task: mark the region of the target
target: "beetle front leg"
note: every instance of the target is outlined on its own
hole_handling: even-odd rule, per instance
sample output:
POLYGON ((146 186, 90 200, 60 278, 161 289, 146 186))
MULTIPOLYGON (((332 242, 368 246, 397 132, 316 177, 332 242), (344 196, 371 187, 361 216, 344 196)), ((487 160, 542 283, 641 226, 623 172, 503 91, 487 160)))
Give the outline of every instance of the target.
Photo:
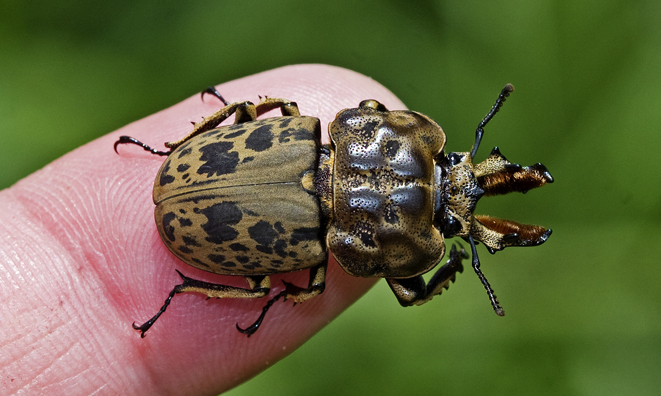
POLYGON ((270 278, 267 276, 246 276, 245 278, 249 285, 250 289, 246 289, 237 287, 210 283, 186 277, 178 271, 177 272, 183 280, 182 284, 178 285, 171 291, 160 310, 151 319, 139 326, 133 323, 132 327, 141 332, 141 337, 144 338, 146 333, 160 316, 165 312, 175 294, 193 292, 206 294, 208 298, 258 298, 266 296, 270 290, 270 278))
POLYGON ((274 297, 263 307, 262 312, 257 320, 251 325, 245 328, 241 328, 237 322, 236 327, 239 332, 245 334, 249 337, 258 330, 266 314, 272 305, 283 296, 285 300, 290 299, 294 300, 294 304, 303 302, 322 293, 325 288, 325 280, 328 262, 327 260, 323 263, 310 269, 309 283, 307 288, 302 288, 288 282, 282 281, 285 285, 285 289, 279 293, 274 297))
POLYGON ((450 257, 446 264, 439 268, 433 276, 429 283, 425 284, 424 278, 420 275, 415 277, 402 279, 388 278, 386 280, 402 306, 421 305, 431 300, 434 296, 442 293, 443 289, 449 289, 450 282, 454 282, 457 272, 463 272, 462 260, 468 258, 467 254, 463 249, 457 250, 455 245, 453 245, 450 252, 450 257))

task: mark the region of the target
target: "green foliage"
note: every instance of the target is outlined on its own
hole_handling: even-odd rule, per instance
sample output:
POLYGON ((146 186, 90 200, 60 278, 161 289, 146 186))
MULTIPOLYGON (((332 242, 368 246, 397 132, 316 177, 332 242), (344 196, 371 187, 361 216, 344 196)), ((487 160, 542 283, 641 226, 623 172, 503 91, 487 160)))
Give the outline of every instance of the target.
POLYGON ((311 341, 271 369, 228 394, 418 394, 561 395, 656 394, 661 384, 661 341, 661 303, 658 237, 661 229, 661 174, 656 155, 661 143, 661 73, 661 3, 651 0, 499 1, 335 1, 323 2, 287 1, 217 2, 133 1, 107 2, 6 0, 0 18, 0 188, 4 188, 75 147, 179 101, 213 84, 293 63, 326 63, 346 67, 373 77, 397 94, 409 107, 435 118, 446 129, 449 150, 469 150, 474 130, 504 84, 511 81, 517 89, 488 128, 478 159, 496 144, 509 159, 527 165, 542 161, 557 179, 554 184, 528 194, 484 199, 477 211, 552 227, 555 233, 545 246, 533 249, 512 249, 490 256, 480 247, 484 268, 508 315, 502 319, 493 314, 481 285, 468 267, 449 291, 423 307, 402 309, 383 282, 311 341))

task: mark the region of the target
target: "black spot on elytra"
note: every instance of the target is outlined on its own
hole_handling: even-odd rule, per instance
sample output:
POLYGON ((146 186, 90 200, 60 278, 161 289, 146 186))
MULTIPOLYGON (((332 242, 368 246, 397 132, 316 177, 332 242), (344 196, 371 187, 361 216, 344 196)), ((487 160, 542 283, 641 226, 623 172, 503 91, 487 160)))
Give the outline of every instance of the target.
POLYGON ((192 253, 192 251, 191 249, 183 245, 178 247, 178 250, 183 253, 188 254, 192 253))
POLYGON ((305 140, 313 140, 313 134, 310 133, 310 131, 304 128, 298 128, 296 129, 295 129, 292 135, 293 136, 295 140, 300 140, 298 141, 305 140))
POLYGON ((205 141, 206 139, 207 138, 215 138, 215 140, 218 140, 224 136, 225 132, 226 129, 221 127, 222 128, 211 129, 204 133, 205 141))
POLYGON ((200 160, 205 162, 198 168, 197 173, 201 175, 206 173, 208 178, 209 177, 216 175, 230 174, 234 172, 239 162, 239 154, 235 151, 230 151, 233 147, 233 143, 222 141, 223 142, 211 143, 199 148, 202 153, 200 160))
POLYGON ((190 147, 186 147, 188 148, 181 149, 180 153, 179 151, 178 159, 180 159, 185 156, 191 154, 192 150, 190 147))
POLYGON ((257 250, 263 253, 268 254, 273 254, 273 250, 271 247, 263 245, 258 245, 254 248, 257 250))
POLYGON ((283 261, 279 260, 271 260, 270 263, 272 266, 277 268, 281 266, 283 263, 283 261))
POLYGON ((276 232, 271 224, 263 220, 261 220, 253 226, 248 228, 248 232, 251 239, 252 239, 260 245, 268 246, 272 245, 278 236, 277 232, 276 232))
POLYGON ((284 118, 281 123, 280 123, 278 127, 282 129, 287 128, 289 125, 294 119, 295 118, 284 118))
POLYGON ((179 218, 179 222, 182 227, 187 227, 192 226, 192 222, 189 218, 185 218, 181 217, 183 218, 179 218))
POLYGON ((285 231, 284 227, 283 227, 281 222, 276 222, 274 225, 275 230, 279 233, 281 234, 285 233, 285 231))
POLYGON ((259 214, 253 211, 247 209, 243 209, 243 213, 247 215, 256 217, 260 215, 259 214))
POLYGON ((251 161, 254 160, 255 157, 253 156, 248 156, 250 157, 245 157, 242 161, 241 163, 246 163, 251 161))
POLYGON ((232 139, 242 135, 246 133, 248 131, 245 129, 243 129, 236 132, 230 133, 225 136, 225 139, 232 139))
POLYGON ((398 152, 400 147, 400 143, 398 141, 394 140, 390 140, 385 146, 385 152, 386 156, 392 159, 396 156, 398 152))
POLYGON ((210 254, 207 257, 208 259, 217 264, 221 264, 222 262, 225 266, 226 264, 225 262, 226 258, 224 255, 210 254))
POLYGON ((190 236, 183 236, 182 239, 185 245, 188 246, 194 246, 198 247, 201 246, 194 237, 190 236))
POLYGON ((186 211, 183 209, 179 209, 179 212, 182 214, 186 214, 186 211))
POLYGON ((285 249, 287 248, 287 244, 285 240, 280 239, 275 242, 274 246, 274 250, 277 255, 281 257, 287 257, 287 253, 285 249))
POLYGON ((244 264, 248 263, 250 259, 249 258, 248 256, 236 256, 235 258, 239 263, 244 264))
POLYGON ((268 124, 260 127, 254 130, 246 139, 245 143, 247 148, 255 151, 260 152, 264 151, 272 147, 273 141, 274 136, 272 132, 272 124, 268 124))
POLYGON ((175 220, 176 216, 173 212, 168 212, 163 215, 162 220, 162 227, 165 234, 168 239, 173 242, 175 241, 175 236, 174 234, 175 228, 171 223, 175 220))
POLYGON ((290 138, 292 138, 299 141, 304 140, 313 140, 313 134, 308 130, 304 128, 288 128, 290 129, 283 130, 280 134, 278 139, 280 143, 285 143, 290 141, 290 138))
POLYGON ((209 265, 198 259, 194 257, 193 257, 189 259, 192 259, 190 260, 200 265, 205 267, 209 267, 209 265))
POLYGON ((245 252, 249 251, 249 248, 242 244, 238 243, 234 243, 230 245, 229 244, 229 248, 234 251, 238 251, 245 252))
POLYGON ((170 169, 170 160, 167 160, 162 170, 159 181, 160 185, 160 186, 164 186, 175 181, 174 177, 168 174, 168 173, 170 169))
POLYGON ((293 251, 291 251, 288 253, 289 257, 296 258, 297 256, 297 252, 293 251))
MULTIPOLYGON (((203 201, 217 201, 226 197, 227 196, 216 194, 209 194, 205 195, 198 193, 199 194, 188 197, 179 199, 176 203, 194 202, 196 205, 203 201)), ((193 210, 194 213, 201 213, 201 210, 198 208, 196 206, 193 210)))
POLYGON ((303 241, 311 241, 319 239, 319 229, 315 227, 312 228, 302 228, 294 229, 291 235, 290 240, 290 244, 294 246, 303 241))
POLYGON ((278 139, 279 143, 287 143, 291 140, 288 134, 286 134, 286 131, 284 131, 279 135, 278 139))
POLYGON ((207 217, 208 221, 200 227, 207 233, 206 241, 218 244, 235 239, 240 234, 231 226, 238 224, 241 220, 243 215, 239 208, 233 202, 220 202, 198 211, 207 217))
POLYGON ((181 173, 186 171, 186 170, 190 168, 190 165, 188 164, 181 164, 177 167, 177 171, 181 173))

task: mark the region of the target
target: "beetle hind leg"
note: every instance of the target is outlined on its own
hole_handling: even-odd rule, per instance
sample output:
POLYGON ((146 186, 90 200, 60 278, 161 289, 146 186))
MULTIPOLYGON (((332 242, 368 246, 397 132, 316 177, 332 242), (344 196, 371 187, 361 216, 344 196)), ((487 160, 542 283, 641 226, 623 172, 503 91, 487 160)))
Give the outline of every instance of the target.
POLYGON ((202 121, 194 124, 193 131, 183 138, 177 141, 169 142, 165 143, 165 146, 173 150, 189 140, 200 134, 215 128, 232 115, 235 114, 235 124, 252 121, 256 119, 257 117, 255 106, 252 102, 244 101, 229 104, 210 116, 204 117, 202 121))
POLYGON ((429 301, 436 295, 440 295, 444 289, 448 289, 451 282, 454 282, 457 272, 463 272, 462 260, 467 259, 469 255, 462 249, 458 251, 455 244, 451 249, 449 259, 445 265, 438 269, 427 284, 421 275, 410 278, 401 279, 389 278, 386 279, 391 289, 394 292, 401 306, 421 305, 429 301))
POLYGON ((285 301, 289 299, 294 300, 294 304, 303 302, 322 293, 325 288, 325 280, 327 268, 327 261, 319 265, 310 269, 309 283, 307 288, 302 288, 288 282, 282 281, 285 285, 285 289, 279 293, 274 297, 263 307, 262 312, 257 320, 251 325, 245 328, 241 328, 237 322, 236 327, 239 332, 245 334, 249 337, 258 330, 266 314, 272 305, 279 299, 284 297, 285 301))
POLYGON ((270 278, 267 276, 246 276, 245 278, 249 285, 249 289, 212 283, 201 281, 184 276, 181 272, 177 271, 183 280, 182 284, 175 286, 168 296, 160 310, 151 319, 139 326, 134 323, 132 325, 134 329, 141 332, 141 337, 145 338, 145 334, 155 322, 165 311, 169 305, 174 295, 181 293, 195 292, 207 295, 208 298, 258 298, 266 296, 270 291, 270 278))

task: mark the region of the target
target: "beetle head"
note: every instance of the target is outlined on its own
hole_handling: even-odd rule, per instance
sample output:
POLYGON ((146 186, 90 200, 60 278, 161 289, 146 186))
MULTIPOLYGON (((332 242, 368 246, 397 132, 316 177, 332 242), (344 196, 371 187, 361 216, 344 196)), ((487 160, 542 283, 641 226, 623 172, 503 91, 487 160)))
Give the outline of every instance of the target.
POLYGON ((526 225, 507 220, 473 214, 477 201, 484 195, 498 195, 516 191, 524 193, 531 189, 553 182, 553 178, 545 167, 540 163, 527 167, 511 163, 501 154, 497 147, 493 149, 488 158, 477 165, 473 165, 473 159, 479 147, 486 125, 498 111, 514 88, 508 83, 502 90, 492 108, 478 125, 474 144, 470 152, 450 153, 446 155, 440 154, 435 158, 437 190, 434 220, 436 227, 441 230, 446 238, 460 236, 470 244, 472 255, 472 265, 487 292, 496 315, 503 316, 504 312, 486 278, 480 269, 480 263, 474 241, 482 242, 492 254, 509 246, 536 246, 546 241, 551 234, 551 229, 533 225, 526 225))
POLYGON ((491 286, 480 269, 480 263, 474 241, 482 242, 492 254, 509 246, 534 246, 544 243, 553 231, 540 226, 522 224, 512 221, 481 215, 473 215, 477 201, 483 196, 498 195, 516 191, 524 193, 533 188, 553 182, 553 178, 544 165, 540 163, 527 167, 510 163, 500 152, 497 147, 493 149, 489 157, 477 165, 472 164, 477 145, 471 152, 454 152, 437 157, 437 180, 439 188, 437 192, 436 208, 434 219, 437 228, 443 232, 445 238, 460 236, 469 243, 472 251, 472 265, 486 290, 495 313, 500 316, 504 316, 504 311, 500 305, 491 286))
POLYGON ((499 219, 488 216, 473 215, 477 200, 483 196, 498 195, 516 191, 524 193, 531 189, 553 182, 553 178, 544 165, 540 163, 527 167, 511 163, 500 153, 496 146, 487 159, 476 165, 472 163, 481 142, 485 127, 498 111, 514 88, 508 83, 502 90, 491 109, 478 125, 474 144, 470 152, 453 152, 443 156, 442 152, 436 159, 437 167, 437 184, 440 188, 437 192, 435 222, 446 238, 458 236, 471 241, 476 240, 483 243, 491 253, 509 246, 536 246, 546 241, 553 231, 539 226, 522 224, 512 221, 499 219))
POLYGON ((482 215, 473 215, 477 201, 483 196, 501 195, 511 192, 526 192, 531 189, 553 182, 553 178, 544 165, 540 163, 527 167, 511 163, 504 157, 496 146, 492 151, 489 157, 477 165, 473 165, 471 152, 453 152, 448 154, 440 161, 441 175, 437 209, 435 216, 435 222, 446 238, 457 236, 465 238, 471 237, 475 240, 483 243, 491 253, 509 246, 536 246, 546 241, 551 233, 550 229, 534 225, 529 225, 482 215))
POLYGON ((435 222, 446 238, 457 236, 463 237, 473 245, 475 240, 483 243, 491 253, 509 246, 536 246, 546 241, 553 231, 539 226, 521 224, 513 221, 498 219, 493 217, 473 214, 477 200, 483 196, 499 195, 511 192, 526 192, 531 189, 553 182, 553 178, 544 165, 540 163, 527 167, 511 163, 502 155, 496 146, 489 156, 481 163, 474 165, 473 160, 481 142, 485 127, 498 111, 514 88, 508 83, 502 90, 493 106, 477 127, 475 142, 470 152, 453 152, 446 155, 441 154, 436 158, 437 168, 437 183, 438 187, 435 222))

